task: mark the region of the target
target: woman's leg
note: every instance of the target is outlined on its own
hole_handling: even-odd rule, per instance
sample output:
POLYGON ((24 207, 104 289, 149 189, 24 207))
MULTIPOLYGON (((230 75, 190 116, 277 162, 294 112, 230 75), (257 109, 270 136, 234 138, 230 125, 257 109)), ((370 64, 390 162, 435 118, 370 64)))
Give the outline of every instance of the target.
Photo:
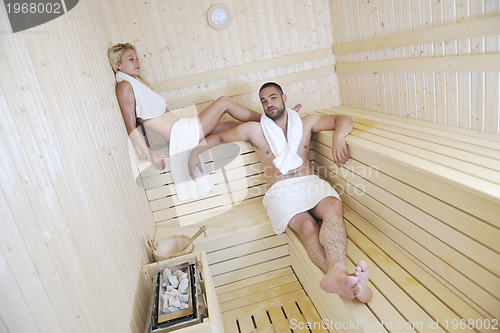
MULTIPOLYGON (((199 117, 203 131, 204 136, 211 134, 216 128, 220 120, 225 113, 230 114, 234 118, 242 122, 251 121, 260 121, 261 114, 258 113, 244 106, 239 104, 224 96, 222 96, 215 101, 199 114, 199 117)), ((219 126, 218 131, 226 128, 223 126, 219 126)), ((231 127, 235 125, 232 123, 231 127)))

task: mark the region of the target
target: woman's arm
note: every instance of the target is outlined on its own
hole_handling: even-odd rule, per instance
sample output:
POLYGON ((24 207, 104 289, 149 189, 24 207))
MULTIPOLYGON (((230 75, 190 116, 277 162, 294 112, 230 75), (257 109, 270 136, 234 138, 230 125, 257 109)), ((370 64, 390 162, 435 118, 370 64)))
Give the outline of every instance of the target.
POLYGON ((161 170, 165 169, 165 162, 162 156, 156 155, 149 147, 144 137, 137 128, 135 108, 135 98, 131 84, 125 81, 120 81, 117 86, 117 97, 128 134, 131 139, 147 157, 155 167, 161 170))

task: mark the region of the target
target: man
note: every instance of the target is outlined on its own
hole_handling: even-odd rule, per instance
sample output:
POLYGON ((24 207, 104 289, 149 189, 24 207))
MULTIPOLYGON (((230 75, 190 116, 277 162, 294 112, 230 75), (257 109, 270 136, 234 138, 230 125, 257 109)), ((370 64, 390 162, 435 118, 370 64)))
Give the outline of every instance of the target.
POLYGON ((320 283, 321 288, 327 292, 336 293, 345 298, 351 299, 356 298, 364 304, 371 299, 372 291, 367 285, 369 274, 366 263, 360 260, 352 275, 348 273, 346 262, 346 249, 347 239, 343 216, 343 206, 337 193, 329 184, 315 175, 309 163, 310 144, 312 133, 327 130, 335 130, 332 143, 333 160, 339 167, 346 162, 349 157, 346 143, 344 139, 352 130, 352 120, 349 116, 335 115, 308 115, 302 118, 294 110, 285 108, 287 97, 278 84, 269 81, 260 88, 259 95, 264 113, 260 122, 247 122, 231 129, 210 135, 191 152, 188 167, 191 176, 194 180, 194 171, 197 167, 202 170, 198 155, 204 151, 223 142, 248 141, 253 145, 262 163, 267 182, 269 187, 263 201, 276 233, 281 234, 288 226, 299 235, 310 258, 325 274, 320 283))

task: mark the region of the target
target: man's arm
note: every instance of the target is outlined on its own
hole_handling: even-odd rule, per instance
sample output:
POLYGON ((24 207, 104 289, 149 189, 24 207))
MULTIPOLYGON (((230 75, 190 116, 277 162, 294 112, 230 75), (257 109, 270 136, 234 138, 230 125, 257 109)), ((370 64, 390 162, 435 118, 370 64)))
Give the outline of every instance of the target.
POLYGON ((335 130, 332 139, 332 150, 333 162, 339 167, 347 162, 349 155, 345 138, 353 129, 353 122, 351 117, 342 115, 310 115, 306 117, 311 123, 311 129, 312 133, 327 130, 335 130))
POLYGON ((261 126, 256 122, 246 122, 230 129, 212 134, 208 136, 203 140, 191 151, 188 162, 189 173, 192 179, 195 179, 195 169, 198 168, 203 173, 201 163, 198 156, 205 151, 222 143, 226 143, 240 141, 251 141, 252 130, 256 125, 261 126))

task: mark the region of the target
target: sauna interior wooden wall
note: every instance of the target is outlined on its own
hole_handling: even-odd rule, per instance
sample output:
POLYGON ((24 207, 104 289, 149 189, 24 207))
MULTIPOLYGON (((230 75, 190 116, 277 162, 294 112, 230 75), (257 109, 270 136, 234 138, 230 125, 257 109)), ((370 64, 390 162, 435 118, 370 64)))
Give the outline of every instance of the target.
POLYGON ((389 0, 354 1, 348 0, 220 0, 230 9, 233 20, 226 30, 216 31, 206 24, 206 10, 217 1, 147 0, 81 0, 75 8, 60 18, 27 31, 11 34, 5 7, 0 6, 0 65, 2 76, 0 83, 1 220, 0 245, 0 331, 25 332, 141 332, 144 327, 147 298, 139 270, 148 260, 144 244, 146 236, 154 232, 154 223, 142 188, 137 185, 128 148, 129 143, 114 93, 114 78, 106 58, 106 47, 117 42, 132 42, 137 46, 142 62, 143 75, 165 97, 170 108, 193 104, 200 110, 219 95, 229 95, 241 103, 260 109, 256 91, 262 82, 272 80, 282 83, 291 104, 302 102, 305 112, 335 106, 353 107, 500 135, 498 0, 431 0, 427 1, 389 0))
POLYGON ((500 134, 499 81, 499 1, 451 0, 422 1, 402 0, 392 0, 358 1, 340 0, 331 2, 334 45, 333 49, 336 57, 336 71, 339 76, 340 93, 342 105, 388 114, 496 134, 500 134))

